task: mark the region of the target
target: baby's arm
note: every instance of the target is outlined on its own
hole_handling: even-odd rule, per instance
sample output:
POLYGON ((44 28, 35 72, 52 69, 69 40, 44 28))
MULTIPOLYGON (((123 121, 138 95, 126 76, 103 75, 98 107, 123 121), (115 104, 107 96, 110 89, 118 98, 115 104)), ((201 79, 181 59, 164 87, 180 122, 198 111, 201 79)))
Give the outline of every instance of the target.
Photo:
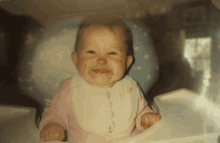
MULTIPOLYGON (((71 88, 71 79, 66 79, 61 85, 56 95, 52 100, 50 104, 45 109, 42 121, 40 123, 40 127, 39 127, 41 139, 43 140, 45 140, 45 135, 44 135, 47 131, 47 133, 52 132, 52 134, 55 134, 56 131, 65 131, 63 130, 66 129, 66 128, 68 120, 67 121, 68 104, 70 100, 68 99, 70 92, 71 88), (51 131, 54 130, 56 130, 55 131, 51 131), (44 139, 43 138, 44 136, 44 139)), ((61 136, 64 134, 61 132, 61 136)))
POLYGON ((139 95, 138 106, 138 114, 136 120, 136 127, 140 132, 141 130, 141 132, 145 130, 155 123, 155 122, 159 121, 161 117, 160 116, 157 112, 156 114, 153 110, 152 111, 148 105, 147 107, 147 102, 144 97, 142 92, 138 86, 139 92, 140 97, 139 95))

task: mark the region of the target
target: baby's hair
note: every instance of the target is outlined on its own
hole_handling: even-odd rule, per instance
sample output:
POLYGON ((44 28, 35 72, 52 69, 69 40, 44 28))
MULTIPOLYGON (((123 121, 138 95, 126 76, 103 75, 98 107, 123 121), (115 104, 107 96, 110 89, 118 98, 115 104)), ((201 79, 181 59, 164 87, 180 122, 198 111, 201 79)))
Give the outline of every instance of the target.
POLYGON ((110 15, 97 15, 93 16, 89 16, 85 18, 84 18, 79 27, 78 32, 76 38, 75 48, 75 52, 79 52, 78 51, 80 47, 81 38, 83 37, 83 30, 91 26, 103 26, 111 30, 112 31, 114 31, 114 28, 118 28, 117 27, 121 28, 121 29, 123 33, 125 48, 126 54, 129 55, 133 56, 134 55, 133 46, 133 38, 131 30, 123 20, 119 18, 108 16, 110 15))

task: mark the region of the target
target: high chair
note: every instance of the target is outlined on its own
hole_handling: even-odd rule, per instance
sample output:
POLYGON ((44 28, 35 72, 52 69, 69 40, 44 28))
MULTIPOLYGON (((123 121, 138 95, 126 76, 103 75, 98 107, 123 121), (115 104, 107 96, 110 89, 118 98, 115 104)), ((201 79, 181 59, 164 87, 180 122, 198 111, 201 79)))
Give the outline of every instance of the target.
MULTIPOLYGON (((74 76, 76 73, 76 69, 71 60, 71 53, 74 47, 77 30, 80 23, 84 16, 85 15, 68 15, 70 16, 60 17, 56 19, 51 19, 45 24, 45 28, 32 31, 29 35, 29 40, 26 45, 26 50, 22 61, 19 65, 20 69, 19 88, 25 92, 29 96, 33 97, 36 101, 40 102, 42 107, 46 107, 49 104, 60 84, 65 79, 74 76)), ((154 111, 161 114, 162 118, 161 120, 145 131, 132 137, 121 140, 119 139, 111 141, 118 143, 133 143, 162 142, 175 142, 202 141, 207 139, 207 136, 211 137, 208 141, 216 140, 218 137, 218 128, 220 120, 217 117, 214 119, 208 117, 214 117, 214 115, 204 108, 200 108, 193 103, 199 100, 197 95, 184 89, 176 91, 156 97, 153 106, 154 111), (211 124, 204 126, 207 122, 207 121, 211 124), (212 129, 210 125, 216 126, 212 129)), ((143 91, 148 91, 155 81, 157 77, 158 65, 157 58, 155 54, 150 31, 145 25, 137 21, 129 19, 124 19, 124 20, 132 30, 133 36, 133 44, 135 61, 130 69, 128 73, 131 77, 137 81, 143 91)), ((1 140, 8 143, 44 143, 40 140, 39 131, 35 124, 35 117, 36 109, 32 108, 10 107, 1 108, 2 112, 11 111, 9 118, 5 119, 0 122, 3 131, 0 135, 1 140), (13 118, 12 115, 18 113, 19 115, 13 118)))

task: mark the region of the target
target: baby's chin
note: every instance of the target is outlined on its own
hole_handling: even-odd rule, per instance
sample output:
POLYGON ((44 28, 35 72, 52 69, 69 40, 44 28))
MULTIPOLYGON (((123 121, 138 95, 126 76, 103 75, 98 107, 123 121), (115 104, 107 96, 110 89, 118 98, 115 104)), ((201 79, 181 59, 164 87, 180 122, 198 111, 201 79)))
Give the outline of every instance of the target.
POLYGON ((112 87, 114 85, 115 81, 115 79, 114 81, 112 76, 99 75, 95 75, 97 76, 90 76, 89 79, 88 77, 86 81, 90 84, 95 86, 104 87, 112 87))

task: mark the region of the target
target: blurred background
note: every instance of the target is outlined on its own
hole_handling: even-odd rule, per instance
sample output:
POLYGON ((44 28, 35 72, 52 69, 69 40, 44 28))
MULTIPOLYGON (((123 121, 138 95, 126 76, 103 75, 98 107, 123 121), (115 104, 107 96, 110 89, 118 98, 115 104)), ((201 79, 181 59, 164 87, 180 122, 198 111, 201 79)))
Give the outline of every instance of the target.
MULTIPOLYGON (((149 91, 145 91, 146 98, 151 104, 154 97, 158 95, 182 88, 186 88, 198 93, 202 90, 204 86, 209 87, 206 93, 207 98, 214 103, 220 103, 218 80, 219 72, 220 43, 219 39, 220 15, 220 2, 216 0, 127 0, 52 0, 0 0, 0 72, 0 84, 1 92, 0 100, 1 104, 10 104, 32 107, 36 107, 40 106, 37 102, 28 96, 18 86, 18 82, 24 79, 19 77, 18 65, 22 63, 21 58, 24 53, 24 45, 29 44, 31 48, 40 37, 40 33, 44 30, 45 23, 56 17, 74 14, 91 13, 95 14, 99 13, 115 15, 138 20, 150 28, 152 38, 159 64, 159 74, 156 81, 149 91)), ((31 66, 32 62, 28 62, 27 66, 31 66)), ((30 49, 32 54, 34 53, 34 49, 30 49)), ((31 91, 33 87, 26 87, 31 91)), ((31 81, 32 79, 27 78, 26 81, 31 81)))

